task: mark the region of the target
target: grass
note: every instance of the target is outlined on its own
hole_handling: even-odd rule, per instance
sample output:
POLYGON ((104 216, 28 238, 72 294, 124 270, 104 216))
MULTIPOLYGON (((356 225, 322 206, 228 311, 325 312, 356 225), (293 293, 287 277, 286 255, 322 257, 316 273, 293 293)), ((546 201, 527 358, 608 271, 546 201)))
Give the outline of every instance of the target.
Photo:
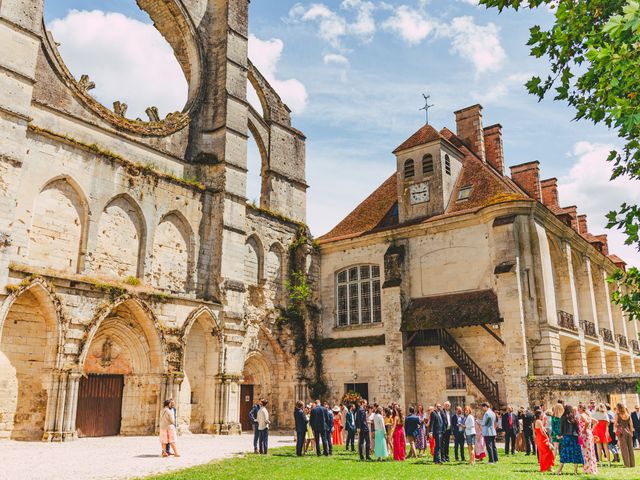
MULTIPOLYGON (((439 467, 424 459, 414 459, 403 462, 360 462, 357 453, 346 453, 341 446, 335 448, 333 457, 328 458, 309 455, 303 458, 297 458, 292 447, 279 448, 271 450, 268 456, 248 455, 175 472, 146 478, 157 480, 245 479, 256 480, 266 479, 291 480, 322 480, 374 479, 385 479, 460 480, 482 479, 499 480, 530 480, 536 478, 555 478, 549 473, 540 474, 535 456, 527 457, 522 453, 506 457, 499 452, 499 462, 497 466, 486 465, 486 461, 480 462, 475 466, 453 462, 439 467)), ((620 464, 610 467, 602 467, 598 476, 572 475, 574 465, 566 465, 562 477, 566 478, 595 479, 637 480, 640 476, 640 463, 636 469, 625 469, 620 464)), ((640 461, 640 454, 636 458, 640 461)))

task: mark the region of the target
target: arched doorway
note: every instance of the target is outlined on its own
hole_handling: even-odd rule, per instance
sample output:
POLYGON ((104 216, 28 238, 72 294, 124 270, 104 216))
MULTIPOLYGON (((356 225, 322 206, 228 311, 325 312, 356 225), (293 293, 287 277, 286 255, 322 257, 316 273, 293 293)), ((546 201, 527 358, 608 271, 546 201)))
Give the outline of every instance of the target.
POLYGON ((256 351, 249 354, 245 362, 243 373, 244 382, 241 386, 241 396, 240 421, 243 430, 251 430, 252 427, 249 421, 249 412, 254 403, 261 398, 271 399, 272 393, 271 370, 263 354, 256 351))
POLYGON ((594 346, 587 351, 587 355, 588 375, 598 375, 604 373, 602 353, 598 346, 594 346))
POLYGON ((0 318, 0 438, 9 438, 17 440, 43 440, 51 374, 56 365, 58 352, 59 334, 59 326, 55 308, 47 291, 39 285, 34 285, 22 293, 13 301, 3 322, 0 318))
POLYGON ((204 311, 198 315, 185 333, 184 372, 185 376, 181 386, 179 412, 179 425, 181 430, 193 433, 213 433, 215 428, 215 389, 216 377, 220 372, 221 344, 216 323, 210 312, 204 311))
POLYGON ((82 354, 81 363, 84 376, 80 383, 76 424, 79 436, 138 435, 149 435, 155 432, 159 396, 164 374, 164 357, 160 335, 155 323, 139 301, 130 299, 117 305, 103 318, 96 323, 88 346, 82 354))

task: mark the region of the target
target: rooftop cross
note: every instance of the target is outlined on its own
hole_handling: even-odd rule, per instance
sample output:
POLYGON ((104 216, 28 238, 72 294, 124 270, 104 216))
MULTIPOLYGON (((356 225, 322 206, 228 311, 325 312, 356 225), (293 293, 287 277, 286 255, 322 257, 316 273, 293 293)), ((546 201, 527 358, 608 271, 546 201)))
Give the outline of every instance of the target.
POLYGON ((427 95, 423 94, 423 95, 425 102, 425 106, 419 109, 420 110, 424 110, 426 115, 426 124, 429 124, 429 109, 435 106, 433 104, 429 104, 430 95, 427 95))

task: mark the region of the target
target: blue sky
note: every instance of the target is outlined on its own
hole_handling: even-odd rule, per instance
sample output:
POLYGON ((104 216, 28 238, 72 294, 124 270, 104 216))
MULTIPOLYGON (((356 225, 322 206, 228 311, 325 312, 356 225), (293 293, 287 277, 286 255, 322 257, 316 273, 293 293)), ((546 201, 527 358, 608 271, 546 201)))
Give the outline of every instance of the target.
MULTIPOLYGON (((523 83, 533 74, 543 73, 547 63, 530 57, 526 45, 529 27, 535 24, 549 25, 553 18, 547 10, 501 13, 476 6, 474 0, 412 0, 379 2, 372 0, 332 0, 311 2, 252 0, 250 7, 251 56, 294 111, 294 125, 307 135, 307 175, 309 188, 309 223, 315 236, 326 232, 394 171, 395 161, 391 151, 424 123, 422 92, 431 94, 434 105, 429 122, 437 128, 446 126, 455 131, 453 111, 477 103, 484 104, 484 124, 502 123, 507 166, 533 160, 541 161, 543 178, 559 177, 561 202, 589 215, 590 230, 595 234, 604 233, 604 214, 624 201, 640 201, 640 188, 624 179, 610 185, 605 157, 617 140, 615 135, 600 127, 571 121, 574 113, 563 104, 551 101, 540 102, 526 93, 523 83)), ((143 116, 143 102, 154 102, 166 113, 183 108, 186 85, 168 49, 151 55, 163 42, 143 28, 152 29, 145 13, 140 11, 133 0, 58 0, 45 2, 47 21, 71 70, 76 75, 89 72, 99 86, 93 93, 108 106, 119 94, 130 104, 130 117, 143 116), (145 70, 152 77, 125 79, 117 73, 133 70, 149 57, 156 59, 145 70), (118 33, 95 48, 90 34, 106 26, 118 33), (102 16, 70 14, 71 9, 102 12, 102 16), (108 16, 106 12, 118 12, 125 17, 108 16), (172 64, 163 69, 159 65, 172 64)), ((622 236, 610 232, 611 250, 631 262, 640 265, 640 256, 633 248, 622 246, 622 236)), ((250 146, 250 169, 255 172, 259 161, 256 147, 250 146)), ((253 174, 247 197, 256 199, 259 181, 253 174)))

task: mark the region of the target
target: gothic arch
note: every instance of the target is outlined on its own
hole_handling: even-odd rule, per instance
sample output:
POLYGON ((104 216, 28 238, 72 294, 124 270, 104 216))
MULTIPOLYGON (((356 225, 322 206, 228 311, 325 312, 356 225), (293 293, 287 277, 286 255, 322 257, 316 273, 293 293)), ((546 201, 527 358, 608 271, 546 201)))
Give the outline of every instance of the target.
POLYGON ((144 267, 148 228, 145 216, 138 203, 128 193, 122 193, 110 199, 102 210, 98 224, 98 228, 95 251, 93 261, 93 272, 98 274, 122 277, 135 276, 141 279, 144 275, 144 267), (118 251, 118 257, 114 257, 114 251, 118 251))
POLYGON ((190 313, 185 321, 180 337, 183 344, 186 344, 187 338, 194 323, 201 317, 207 317, 212 327, 212 332, 215 331, 217 336, 219 336, 221 340, 223 339, 220 321, 217 314, 214 313, 209 307, 201 306, 190 313))
POLYGON ((153 239, 152 252, 153 261, 149 275, 151 279, 150 283, 157 287, 179 292, 192 290, 194 286, 195 257, 196 245, 194 234, 190 224, 181 212, 171 211, 163 216, 155 230, 153 239))
POLYGON ((244 265, 245 269, 245 283, 249 285, 259 285, 264 277, 264 247, 259 237, 255 233, 246 240, 245 247, 244 265))
POLYGON ((64 336, 64 327, 60 314, 60 303, 53 295, 43 280, 38 279, 21 288, 6 299, 0 311, 0 386, 0 411, 2 415, 2 428, 0 428, 0 437, 9 436, 14 439, 23 440, 41 440, 44 436, 47 419, 56 413, 51 410, 50 397, 56 393, 51 391, 52 373, 61 366, 62 343, 64 336))
POLYGON ((83 270, 90 210, 88 200, 80 185, 71 177, 67 175, 60 175, 48 180, 39 191, 34 201, 32 219, 29 235, 29 245, 28 254, 31 261, 45 267, 77 273, 83 270))

